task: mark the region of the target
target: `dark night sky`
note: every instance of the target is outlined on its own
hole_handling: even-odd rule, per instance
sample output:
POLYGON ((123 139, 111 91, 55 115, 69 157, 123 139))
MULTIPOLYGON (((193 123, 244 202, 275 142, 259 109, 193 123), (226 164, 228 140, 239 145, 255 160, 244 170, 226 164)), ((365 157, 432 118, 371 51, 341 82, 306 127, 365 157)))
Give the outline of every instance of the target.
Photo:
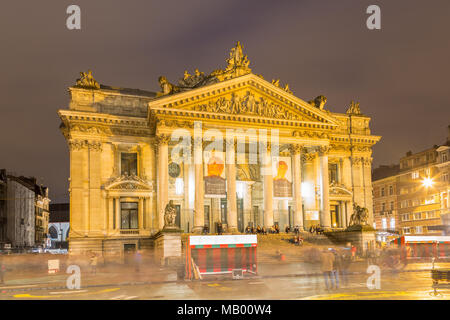
POLYGON ((102 84, 158 91, 157 76, 166 75, 170 81, 176 82, 186 69, 198 68, 206 73, 224 66, 230 48, 240 39, 254 73, 261 74, 269 81, 273 78, 280 78, 282 84, 287 83, 298 97, 308 100, 322 94, 328 98, 326 109, 343 113, 351 100, 360 101, 362 112, 372 117, 372 133, 384 137, 374 148, 374 166, 395 162, 409 150, 418 151, 445 142, 450 116, 450 67, 449 60, 450 2, 446 0, 419 1, 331 0, 264 1, 260 0, 232 1, 227 0, 151 1, 53 1, 10 1, 3 3, 0 13, 0 167, 19 174, 36 176, 40 182, 50 187, 50 195, 54 203, 67 200, 69 165, 68 148, 60 131, 57 110, 68 107, 67 87, 74 84, 80 72, 91 68, 96 79, 102 84), (366 8, 371 4, 379 4, 382 12, 382 29, 374 32, 366 28, 366 8), (66 7, 74 3, 81 7, 82 30, 72 32, 66 28, 66 7))

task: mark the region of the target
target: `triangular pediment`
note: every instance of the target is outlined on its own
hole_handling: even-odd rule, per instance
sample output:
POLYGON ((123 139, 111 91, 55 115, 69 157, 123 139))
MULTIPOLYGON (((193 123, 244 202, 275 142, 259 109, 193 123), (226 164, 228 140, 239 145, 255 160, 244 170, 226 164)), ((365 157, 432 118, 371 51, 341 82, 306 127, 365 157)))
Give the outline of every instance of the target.
POLYGON ((178 111, 219 115, 234 115, 252 117, 264 119, 297 121, 321 124, 333 127, 340 125, 329 112, 320 109, 308 103, 279 87, 253 74, 248 74, 243 76, 197 88, 187 91, 164 96, 149 102, 149 108, 159 113, 176 115, 178 111))
POLYGON ((152 184, 147 182, 147 181, 136 176, 127 176, 123 175, 125 176, 120 176, 112 179, 102 187, 106 190, 137 190, 152 191, 153 189, 152 184))

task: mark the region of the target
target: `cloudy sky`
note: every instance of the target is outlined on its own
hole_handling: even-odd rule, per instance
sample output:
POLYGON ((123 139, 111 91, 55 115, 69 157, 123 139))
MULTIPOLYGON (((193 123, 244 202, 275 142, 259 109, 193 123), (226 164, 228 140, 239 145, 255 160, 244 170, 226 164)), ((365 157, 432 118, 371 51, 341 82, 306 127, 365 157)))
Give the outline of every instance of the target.
POLYGON ((335 112, 344 112, 351 100, 359 101, 362 112, 372 117, 372 133, 384 137, 374 148, 374 165, 394 163, 409 150, 419 151, 445 142, 450 122, 450 62, 450 44, 448 37, 450 26, 450 2, 446 0, 414 0, 380 1, 350 0, 315 0, 277 1, 249 0, 129 1, 48 1, 8 1, 3 3, 0 15, 0 167, 19 174, 36 176, 42 184, 49 186, 53 203, 68 200, 69 150, 59 128, 58 109, 67 108, 69 99, 67 88, 75 83, 80 71, 93 70, 95 78, 102 84, 158 91, 158 75, 166 75, 172 83, 182 76, 184 70, 198 68, 206 73, 224 66, 230 48, 240 39, 251 62, 250 68, 267 79, 280 78, 282 84, 287 83, 298 97, 308 100, 322 94, 328 98, 326 108, 335 112), (66 9, 71 3, 81 6, 81 30, 67 30, 66 25, 66 9), (371 3, 381 6, 381 30, 368 30, 366 26, 366 9, 371 3))

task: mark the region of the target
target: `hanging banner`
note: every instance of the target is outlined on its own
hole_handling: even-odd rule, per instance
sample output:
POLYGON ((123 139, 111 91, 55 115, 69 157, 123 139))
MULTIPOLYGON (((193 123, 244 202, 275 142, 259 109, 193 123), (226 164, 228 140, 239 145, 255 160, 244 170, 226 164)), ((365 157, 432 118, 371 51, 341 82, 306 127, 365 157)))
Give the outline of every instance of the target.
POLYGON ((226 197, 226 191, 225 166, 225 153, 213 151, 214 152, 204 152, 204 168, 205 174, 204 178, 205 190, 205 195, 209 196, 213 196, 226 197))
POLYGON ((285 198, 292 197, 292 182, 291 157, 272 157, 273 177, 274 175, 273 182, 273 193, 275 198, 285 198))

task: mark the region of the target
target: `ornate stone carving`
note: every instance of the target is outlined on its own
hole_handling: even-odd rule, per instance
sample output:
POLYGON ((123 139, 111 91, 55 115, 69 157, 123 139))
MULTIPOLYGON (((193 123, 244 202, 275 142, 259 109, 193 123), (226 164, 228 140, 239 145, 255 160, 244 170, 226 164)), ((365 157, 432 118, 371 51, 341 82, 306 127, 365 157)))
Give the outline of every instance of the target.
POLYGON ((360 226, 367 225, 368 220, 369 216, 368 209, 360 206, 354 203, 353 208, 354 213, 351 215, 350 219, 349 226, 360 226))
POLYGON ((305 137, 325 139, 329 138, 329 134, 328 134, 324 132, 306 131, 301 131, 297 130, 292 132, 292 136, 295 137, 305 137))
POLYGON ((291 94, 292 94, 292 92, 289 88, 289 86, 287 83, 283 89, 281 85, 280 84, 280 79, 273 79, 271 83, 275 86, 279 88, 281 88, 285 91, 291 94))
POLYGON ((102 149, 102 143, 98 141, 78 140, 70 140, 68 143, 70 149, 73 150, 79 150, 83 149, 88 148, 94 151, 101 151, 102 149))
POLYGON ((317 150, 319 154, 319 156, 322 156, 328 154, 330 150, 330 147, 328 146, 319 146, 317 149, 317 150))
POLYGON ((361 115, 361 111, 359 106, 360 104, 361 103, 357 103, 352 100, 349 107, 348 108, 346 112, 348 114, 357 115, 361 115))
POLYGON ((183 78, 179 80, 178 86, 171 83, 164 76, 160 76, 158 80, 161 88, 161 91, 157 93, 157 96, 162 96, 188 90, 200 87, 209 84, 229 79, 247 74, 252 70, 248 67, 250 63, 247 56, 243 54, 240 42, 237 42, 236 46, 230 50, 230 56, 227 60, 228 66, 223 70, 219 69, 212 72, 211 74, 206 76, 204 73, 196 69, 194 75, 189 74, 188 70, 185 70, 183 78))
POLYGON ((112 178, 105 184, 104 188, 111 190, 143 190, 154 191, 153 184, 152 182, 149 183, 148 181, 140 177, 133 175, 120 175, 122 176, 112 178))
POLYGON ((166 205, 164 215, 164 225, 163 229, 177 229, 177 226, 175 225, 176 217, 177 214, 175 206, 173 204, 173 200, 170 200, 168 204, 166 205))
POLYGON ((159 134, 158 136, 157 134, 155 141, 157 146, 162 145, 168 145, 171 139, 171 136, 167 134, 159 134))
POLYGON ((76 80, 76 87, 84 88, 89 89, 100 89, 100 86, 98 82, 93 78, 91 69, 90 71, 89 69, 88 72, 80 72, 81 77, 80 78, 76 80))
POLYGON ((316 154, 314 153, 303 153, 302 156, 302 161, 305 162, 309 162, 314 160, 316 156, 316 154))
POLYGON ((353 164, 358 165, 362 163, 362 158, 360 157, 352 157, 351 159, 353 164))
POLYGON ((363 158, 362 161, 364 165, 365 166, 369 166, 369 168, 372 164, 372 160, 374 159, 370 158, 363 158))
POLYGON ((297 154, 301 153, 303 149, 303 145, 299 144, 291 144, 289 148, 289 149, 292 155, 293 154, 297 154))
POLYGON ((253 94, 248 91, 242 97, 234 93, 233 93, 230 99, 220 98, 215 101, 211 101, 207 104, 198 105, 193 109, 197 111, 219 113, 250 115, 279 119, 292 120, 303 120, 300 116, 286 109, 282 106, 268 101, 262 97, 257 100, 253 94))
POLYGON ((308 103, 315 107, 321 109, 319 110, 323 110, 325 103, 326 105, 327 99, 325 96, 321 95, 312 100, 308 101, 308 103))

